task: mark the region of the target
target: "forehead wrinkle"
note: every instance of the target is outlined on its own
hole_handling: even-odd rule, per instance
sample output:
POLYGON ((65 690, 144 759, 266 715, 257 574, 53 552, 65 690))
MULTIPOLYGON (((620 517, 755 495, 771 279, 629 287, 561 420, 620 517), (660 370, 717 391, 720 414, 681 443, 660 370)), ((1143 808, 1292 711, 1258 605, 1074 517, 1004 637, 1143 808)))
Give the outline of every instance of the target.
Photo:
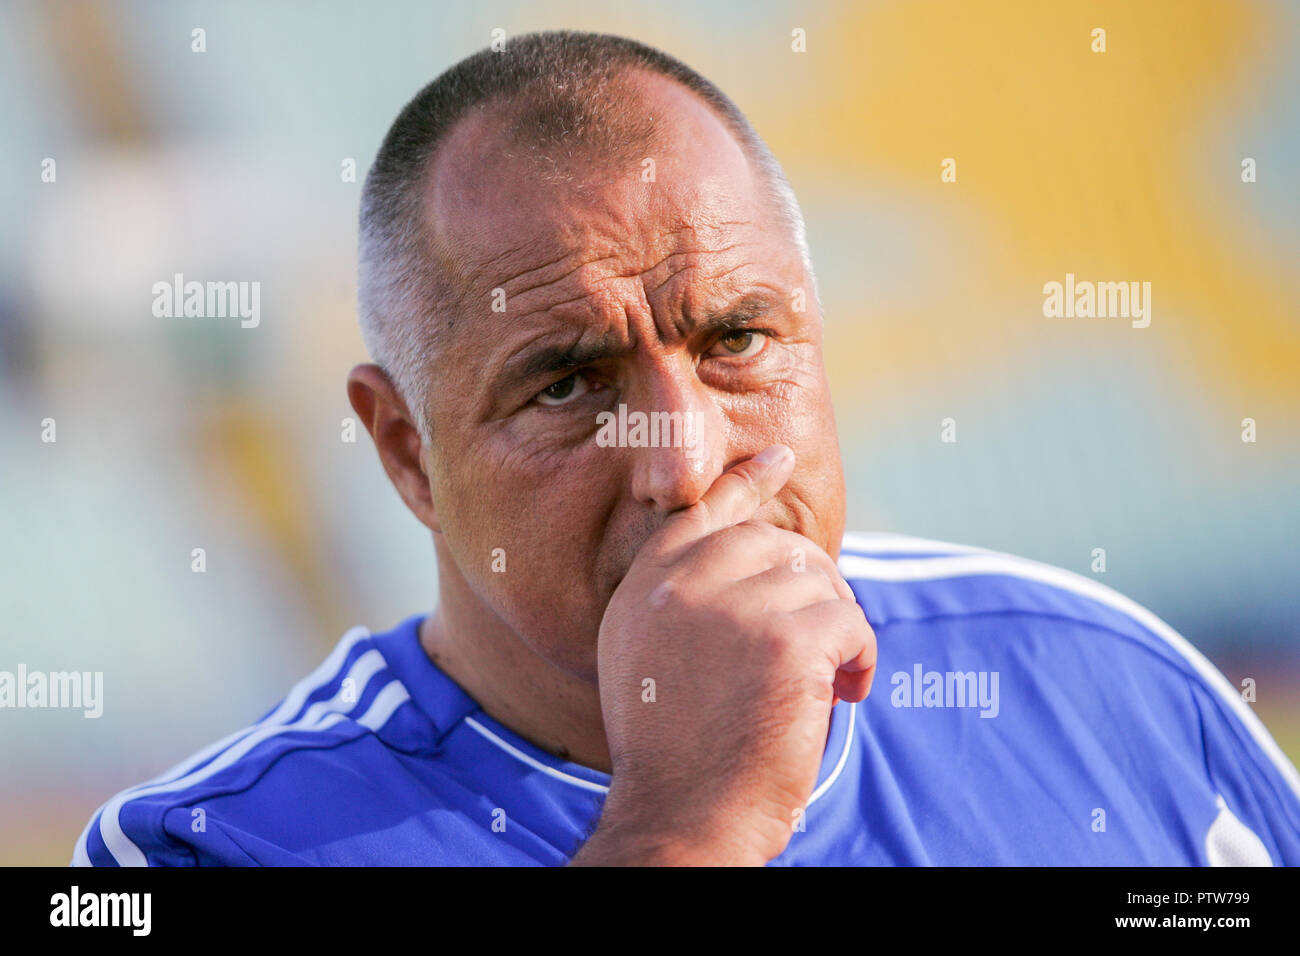
MULTIPOLYGON (((556 301, 542 301, 524 311, 514 311, 507 314, 512 327, 540 315, 542 327, 523 341, 507 345, 505 356, 495 362, 489 376, 496 377, 515 354, 526 349, 540 338, 572 328, 577 336, 572 344, 577 345, 591 330, 610 323, 636 325, 638 316, 650 319, 661 342, 686 335, 695 324, 685 303, 667 304, 655 309, 650 300, 673 280, 692 270, 702 268, 698 261, 675 262, 684 256, 696 256, 729 251, 745 243, 735 243, 720 249, 674 251, 642 272, 623 275, 613 274, 584 280, 576 295, 556 301), (609 283, 621 280, 634 280, 661 269, 669 269, 669 275, 647 291, 643 283, 635 286, 641 293, 634 303, 609 287, 609 283), (579 313, 569 310, 569 316, 554 316, 554 310, 586 302, 587 307, 579 313)), ((582 269, 616 257, 611 255, 598 257, 574 267, 558 278, 530 287, 530 293, 552 287, 574 276, 582 269)), ((708 276, 706 281, 715 281, 753 264, 747 261, 708 276)), ((606 338, 612 333, 608 327, 601 334, 606 338)), ((517 301, 523 293, 515 292, 512 297, 517 301)))
POLYGON ((618 253, 598 255, 579 263, 556 277, 508 294, 514 301, 514 308, 518 308, 518 300, 525 297, 524 311, 513 313, 519 317, 557 308, 586 299, 601 303, 605 300, 617 298, 617 293, 609 291, 609 284, 616 281, 636 278, 639 273, 623 274, 614 270, 596 270, 597 274, 592 274, 593 268, 618 258, 618 253), (570 285, 571 289, 563 288, 566 283, 570 285), (567 298, 553 298, 566 294, 567 298))
MULTIPOLYGON (((579 263, 558 276, 514 291, 506 294, 516 297, 562 283, 583 269, 617 257, 617 253, 606 254, 579 263)), ((528 273, 524 272, 502 283, 502 287, 528 273)), ((597 282, 607 278, 612 278, 616 276, 605 276, 597 279, 597 282)))
POLYGON ((502 317, 508 317, 517 321, 551 309, 579 301, 590 296, 595 290, 591 288, 582 290, 578 295, 556 302, 529 307, 523 312, 517 311, 518 301, 525 294, 560 284, 583 267, 614 256, 604 256, 568 269, 558 277, 537 282, 521 290, 509 290, 510 284, 533 273, 550 268, 573 256, 575 252, 567 252, 548 262, 535 266, 507 279, 487 274, 488 267, 506 256, 514 255, 533 246, 534 242, 517 246, 498 255, 484 257, 474 266, 464 265, 464 256, 456 256, 445 244, 439 243, 439 263, 443 268, 442 274, 449 278, 460 315, 466 314, 465 305, 487 290, 498 288, 506 289, 507 300, 513 300, 502 317))
POLYGON ((510 285, 534 273, 553 268, 576 254, 581 250, 567 251, 548 261, 525 269, 506 278, 500 279, 489 271, 492 266, 499 266, 503 260, 509 261, 536 246, 536 241, 530 241, 514 248, 481 256, 473 269, 473 281, 482 283, 485 287, 505 289, 508 296, 517 296, 534 288, 541 287, 557 280, 543 280, 521 289, 511 290, 510 285))
MULTIPOLYGON (((741 241, 725 247, 709 250, 689 250, 670 253, 649 269, 645 270, 646 273, 654 272, 662 266, 667 269, 669 274, 666 278, 647 291, 647 295, 654 295, 665 285, 684 272, 694 268, 700 268, 700 264, 694 261, 683 263, 677 268, 673 268, 669 261, 679 256, 706 256, 728 252, 747 244, 741 241)), ((749 264, 745 263, 720 274, 723 275, 749 264)), ((710 280, 719 276, 710 276, 710 280)))
MULTIPOLYGON (((607 314, 607 321, 617 313, 635 326, 638 311, 651 323, 660 342, 686 334, 676 314, 681 308, 654 309, 649 300, 675 279, 694 268, 708 268, 699 259, 723 255, 752 242, 748 237, 717 248, 673 249, 649 265, 641 268, 632 263, 627 271, 598 268, 625 256, 628 242, 598 235, 605 230, 589 230, 584 242, 598 249, 570 266, 565 262, 582 253, 581 248, 564 253, 505 278, 490 275, 487 270, 544 243, 537 237, 490 255, 478 256, 472 266, 465 267, 466 255, 455 256, 461 302, 469 301, 478 282, 507 290, 509 318, 518 321, 588 300, 595 314, 607 314), (608 287, 611 280, 640 278, 636 305, 608 287), (572 294, 554 301, 546 301, 557 293, 562 295, 565 282, 573 282, 572 294), (669 273, 649 288, 644 282, 664 270, 669 273), (557 275, 547 275, 563 262, 566 267, 557 275), (599 246, 612 247, 614 251, 601 253, 599 246), (593 266, 601 275, 591 276, 593 266)), ((752 220, 712 218, 707 212, 696 209, 655 230, 654 247, 670 246, 684 234, 714 233, 716 238, 728 239, 727 227, 760 227, 752 220)), ((510 349, 510 354, 523 349, 547 331, 542 331, 510 349)), ((753 264, 746 262, 705 279, 711 281, 753 264)), ((509 353, 492 368, 495 375, 509 359, 509 353)))
MULTIPOLYGON (((440 242, 441 261, 455 266, 456 290, 462 303, 469 301, 480 283, 487 289, 503 288, 508 298, 516 298, 564 282, 580 270, 618 259, 628 247, 628 230, 636 231, 635 217, 628 221, 620 220, 615 224, 614 235, 599 237, 590 234, 609 231, 609 224, 594 229, 589 225, 578 230, 589 234, 577 240, 591 245, 597 242, 612 251, 582 259, 557 275, 548 274, 548 270, 583 252, 581 246, 520 271, 506 278, 500 278, 493 268, 525 254, 534 246, 549 243, 545 238, 535 237, 500 251, 469 258, 463 249, 454 254, 440 242)), ((753 226, 751 221, 721 218, 707 208, 696 207, 673 215, 671 225, 653 230, 658 234, 654 244, 661 247, 687 231, 697 233, 723 231, 729 226, 753 226)), ((736 247, 732 244, 720 249, 676 250, 642 270, 634 267, 625 276, 643 275, 660 267, 664 261, 676 255, 704 255, 727 252, 736 247)), ((567 198, 563 193, 557 199, 567 198)))
MULTIPOLYGON (((592 257, 578 262, 566 271, 551 279, 545 279, 534 284, 511 290, 508 285, 530 274, 556 264, 571 256, 580 254, 582 250, 577 249, 541 265, 521 272, 495 284, 507 290, 507 295, 517 297, 529 292, 562 282, 578 271, 622 256, 628 243, 627 237, 610 236, 607 243, 615 250, 606 254, 595 253, 592 257)), ((716 231, 728 226, 752 224, 743 220, 717 220, 700 225, 678 218, 676 226, 659 230, 659 245, 685 232, 716 231)), ((624 273, 615 272, 609 276, 602 276, 597 282, 609 278, 631 278, 643 275, 657 268, 667 259, 675 255, 705 255, 730 251, 738 244, 733 244, 722 248, 695 250, 674 250, 649 266, 624 273)), ((490 262, 499 260, 503 256, 490 256, 485 261, 490 262)), ((516 248, 521 251, 527 245, 516 248)))
MULTIPOLYGON (((593 279, 585 294, 595 294, 597 285, 615 279, 631 279, 642 278, 663 268, 669 268, 670 276, 647 292, 653 294, 675 275, 697 263, 689 263, 676 270, 672 270, 671 260, 683 256, 701 257, 725 254, 748 243, 742 240, 722 247, 697 249, 674 249, 646 267, 625 272, 616 272, 593 279)), ((580 263, 556 278, 512 293, 516 297, 525 293, 561 283, 581 270, 620 257, 619 251, 605 255, 599 255, 580 263)), ((674 237, 682 233, 700 231, 697 226, 684 225, 661 232, 664 238, 674 237)), ((715 224, 718 228, 724 225, 750 225, 743 221, 727 221, 715 224)), ((554 303, 550 307, 556 307, 572 300, 554 303)))
MULTIPOLYGON (((697 261, 674 262, 684 256, 703 256, 728 252, 747 243, 739 242, 718 249, 700 250, 680 250, 672 252, 642 271, 625 274, 613 274, 586 281, 577 294, 569 298, 537 305, 526 312, 515 314, 517 321, 538 314, 545 314, 575 303, 588 302, 590 314, 617 322, 621 316, 635 327, 637 317, 648 318, 661 342, 686 335, 695 324, 687 314, 690 310, 684 305, 665 305, 656 309, 650 299, 676 278, 694 269, 704 269, 697 261), (643 279, 647 274, 667 268, 669 275, 647 291, 643 280, 637 287, 641 293, 634 303, 607 287, 613 281, 643 279)), ((534 287, 534 290, 554 285, 571 277, 582 268, 615 257, 603 256, 576 267, 557 280, 534 287)), ((753 264, 747 261, 707 276, 705 281, 715 281, 753 264)))

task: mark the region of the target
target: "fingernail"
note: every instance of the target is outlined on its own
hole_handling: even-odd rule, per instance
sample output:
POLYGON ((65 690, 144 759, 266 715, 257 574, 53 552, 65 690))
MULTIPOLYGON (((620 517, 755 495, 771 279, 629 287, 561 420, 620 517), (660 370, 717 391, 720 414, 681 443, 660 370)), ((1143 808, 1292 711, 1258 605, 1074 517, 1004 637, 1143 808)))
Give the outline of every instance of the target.
POLYGON ((764 466, 771 466, 783 462, 786 457, 792 455, 792 451, 786 446, 778 444, 767 448, 754 457, 754 461, 764 466))

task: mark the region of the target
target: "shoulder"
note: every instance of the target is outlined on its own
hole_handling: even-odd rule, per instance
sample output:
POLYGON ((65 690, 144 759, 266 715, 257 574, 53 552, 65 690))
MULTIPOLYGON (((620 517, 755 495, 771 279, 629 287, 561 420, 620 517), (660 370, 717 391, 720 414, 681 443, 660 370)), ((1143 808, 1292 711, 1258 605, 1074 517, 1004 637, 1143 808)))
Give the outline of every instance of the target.
POLYGON ((891 650, 899 658, 917 649, 960 662, 970 659, 994 662, 1029 685, 1027 698, 1069 700, 1070 709, 1102 708, 1132 721, 1131 727, 1167 732, 1191 748, 1213 769, 1217 750, 1232 753, 1288 806, 1300 806, 1300 775, 1241 694, 1206 656, 1161 618, 1132 599, 1090 577, 1055 566, 988 549, 894 534, 848 534, 844 538, 838 564, 881 640, 881 660, 891 650))
POLYGON ((213 862, 238 864, 267 862, 261 837, 275 830, 278 821, 293 817, 292 830, 301 831, 304 819, 320 820, 358 788, 373 791, 395 772, 401 752, 428 739, 419 709, 408 705, 411 697, 369 632, 359 627, 347 633, 321 665, 291 689, 282 701, 260 720, 220 740, 154 778, 115 795, 96 812, 77 841, 73 865, 193 865, 213 862), (247 832, 255 827, 261 831, 256 838, 247 832))
POLYGON ((894 534, 846 533, 838 564, 876 629, 921 624, 972 623, 980 619, 994 619, 997 633, 1013 640, 1026 634, 1024 626, 1012 626, 1019 618, 1031 622, 1030 633, 1079 634, 1088 645, 1106 653, 1139 652, 1213 689, 1237 697, 1226 678, 1189 642, 1148 609, 1097 580, 1053 565, 990 549, 894 534))

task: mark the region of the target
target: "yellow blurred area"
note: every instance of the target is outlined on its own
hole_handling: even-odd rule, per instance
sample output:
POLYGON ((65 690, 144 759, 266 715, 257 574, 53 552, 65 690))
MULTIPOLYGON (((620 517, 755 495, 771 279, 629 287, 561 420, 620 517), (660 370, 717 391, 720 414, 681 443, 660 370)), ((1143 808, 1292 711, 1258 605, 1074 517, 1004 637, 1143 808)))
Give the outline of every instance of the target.
MULTIPOLYGON (((977 214, 990 242, 963 247, 950 269, 969 280, 926 294, 872 300, 869 313, 892 316, 886 340, 872 321, 847 322, 850 347, 831 355, 833 377, 850 381, 856 357, 867 347, 887 355, 898 373, 947 358, 953 373, 985 377, 1042 337, 1034 316, 1040 286, 1071 271, 1083 278, 1151 281, 1158 315, 1153 334, 1175 337, 1178 371, 1227 402, 1239 400, 1248 382, 1254 407, 1274 414, 1299 406, 1300 324, 1296 322, 1295 250, 1268 242, 1239 211, 1240 159, 1215 167, 1200 153, 1225 111, 1255 109, 1285 51, 1267 5, 1206 0, 1178 3, 910 0, 875 4, 846 4, 824 18, 810 49, 804 84, 783 97, 801 107, 763 113, 763 125, 779 157, 798 149, 826 164, 820 177, 882 179, 933 205, 958 203, 977 214), (933 326, 938 316, 945 340, 941 349, 913 328, 933 326), (956 159, 957 183, 940 182, 940 162, 956 159), (1093 52, 1093 28, 1105 29, 1106 52, 1093 52)), ((1260 176, 1294 178, 1295 170, 1262 168, 1260 176)))

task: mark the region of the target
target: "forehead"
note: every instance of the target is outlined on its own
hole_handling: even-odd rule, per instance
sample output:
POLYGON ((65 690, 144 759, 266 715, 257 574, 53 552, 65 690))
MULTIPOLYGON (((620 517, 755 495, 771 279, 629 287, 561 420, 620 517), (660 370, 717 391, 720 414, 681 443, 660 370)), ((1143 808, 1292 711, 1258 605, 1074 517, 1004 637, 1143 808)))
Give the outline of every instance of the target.
POLYGON ((775 221, 763 182, 724 122, 693 93, 667 78, 641 73, 626 80, 630 109, 652 115, 656 132, 641 157, 610 164, 595 156, 538 156, 525 144, 511 143, 500 118, 487 110, 477 109, 456 125, 432 162, 422 199, 432 242, 461 299, 489 295, 493 288, 504 288, 508 297, 562 281, 556 277, 577 273, 630 276, 642 274, 683 253, 709 254, 740 245, 793 244, 775 221))

